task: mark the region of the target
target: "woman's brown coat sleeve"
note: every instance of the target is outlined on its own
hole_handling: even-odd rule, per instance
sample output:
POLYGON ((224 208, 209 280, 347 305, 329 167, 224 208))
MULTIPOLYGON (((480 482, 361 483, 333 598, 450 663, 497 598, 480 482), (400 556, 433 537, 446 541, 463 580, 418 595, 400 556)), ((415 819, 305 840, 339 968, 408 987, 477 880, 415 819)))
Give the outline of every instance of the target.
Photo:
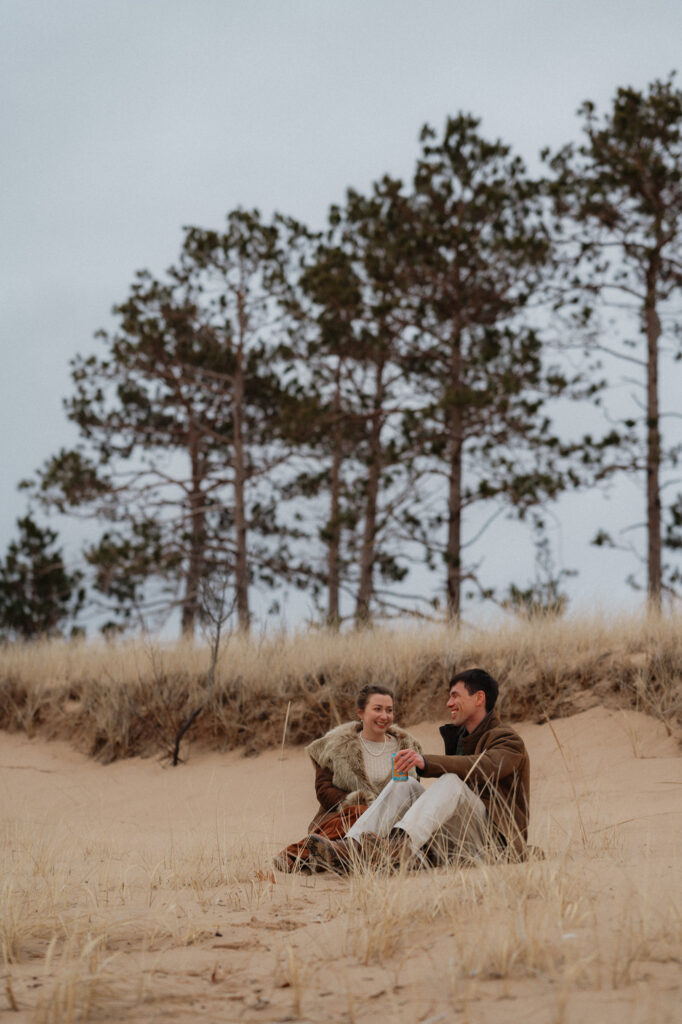
POLYGON ((332 810, 348 795, 346 790, 341 789, 333 784, 333 773, 331 769, 326 768, 314 761, 316 774, 315 777, 315 791, 320 804, 324 810, 332 810))

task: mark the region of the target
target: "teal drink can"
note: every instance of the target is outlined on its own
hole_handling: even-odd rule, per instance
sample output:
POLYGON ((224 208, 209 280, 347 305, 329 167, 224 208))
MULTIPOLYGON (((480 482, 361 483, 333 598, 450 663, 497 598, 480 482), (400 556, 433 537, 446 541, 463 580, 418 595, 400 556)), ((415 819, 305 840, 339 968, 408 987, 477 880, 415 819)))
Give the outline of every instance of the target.
POLYGON ((392 777, 394 781, 408 781, 408 775, 406 774, 397 773, 395 768, 395 764, 396 752, 392 756, 393 769, 392 772, 392 777))

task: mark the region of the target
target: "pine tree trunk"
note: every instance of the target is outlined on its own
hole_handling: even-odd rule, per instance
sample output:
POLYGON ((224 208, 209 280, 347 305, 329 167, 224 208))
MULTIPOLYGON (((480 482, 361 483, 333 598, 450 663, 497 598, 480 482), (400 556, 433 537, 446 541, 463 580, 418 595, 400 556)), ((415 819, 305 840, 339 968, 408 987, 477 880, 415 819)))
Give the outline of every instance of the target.
POLYGON ((339 597, 340 581, 340 518, 340 492, 343 430, 341 420, 340 375, 340 360, 336 376, 336 387, 333 405, 334 427, 330 490, 330 508, 328 526, 328 625, 337 628, 340 621, 340 601, 339 597))
POLYGON ((182 603, 181 629, 184 636, 193 636, 199 608, 199 588, 205 553, 205 512, 204 497, 201 487, 202 474, 200 468, 199 446, 195 426, 190 424, 190 454, 192 474, 192 489, 189 496, 190 516, 190 553, 185 582, 185 592, 182 603))
POLYGON ((459 335, 453 341, 450 363, 450 395, 452 403, 448 412, 449 458, 448 529, 446 553, 446 609, 448 621, 459 622, 461 609, 461 526, 462 480, 463 418, 462 407, 458 400, 461 383, 461 345, 459 335))
POLYGON ((250 626, 250 616, 248 598, 248 577, 247 532, 245 504, 245 491, 246 477, 243 432, 244 381, 243 362, 244 337, 246 330, 246 312, 244 306, 244 296, 240 293, 238 297, 238 316, 240 335, 237 352, 236 366, 233 387, 234 402, 233 417, 234 471, 234 512, 236 543, 235 578, 235 596, 239 629, 248 633, 250 626))
POLYGON ((646 477, 648 548, 648 598, 650 605, 657 609, 661 607, 662 589, 661 506, 659 480, 661 454, 658 382, 658 344, 661 333, 661 326, 656 307, 656 285, 659 267, 659 256, 657 252, 651 259, 647 274, 647 290, 644 312, 644 316, 647 344, 647 454, 646 477))
POLYGON ((358 626, 367 624, 370 620, 373 591, 373 571, 375 556, 376 519, 381 461, 380 434, 381 436, 384 392, 384 361, 377 364, 374 408, 370 438, 368 477, 365 501, 364 527, 361 553, 360 578, 356 604, 355 619, 358 626))

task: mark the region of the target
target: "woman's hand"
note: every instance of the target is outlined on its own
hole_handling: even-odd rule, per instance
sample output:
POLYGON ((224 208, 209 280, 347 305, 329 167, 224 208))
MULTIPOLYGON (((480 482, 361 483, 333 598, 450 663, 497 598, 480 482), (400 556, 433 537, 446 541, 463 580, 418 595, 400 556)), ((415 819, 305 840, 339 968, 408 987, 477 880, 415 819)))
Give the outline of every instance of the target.
POLYGON ((394 766, 394 771, 399 774, 406 774, 413 766, 423 770, 425 766, 425 761, 422 755, 411 749, 397 751, 393 762, 394 766))

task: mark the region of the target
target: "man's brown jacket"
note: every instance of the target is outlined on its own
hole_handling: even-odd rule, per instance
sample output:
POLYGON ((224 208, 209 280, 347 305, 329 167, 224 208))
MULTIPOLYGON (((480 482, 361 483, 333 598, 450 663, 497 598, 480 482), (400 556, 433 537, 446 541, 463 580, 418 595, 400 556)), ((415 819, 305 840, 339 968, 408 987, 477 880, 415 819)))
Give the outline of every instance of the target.
POLYGON ((438 777, 447 773, 457 774, 479 796, 486 807, 489 819, 495 831, 495 840, 513 856, 520 858, 525 857, 528 834, 530 778, 529 758, 522 738, 510 727, 502 724, 493 711, 470 733, 463 728, 450 723, 439 728, 445 744, 445 755, 425 755, 426 767, 417 774, 427 777, 438 777))

